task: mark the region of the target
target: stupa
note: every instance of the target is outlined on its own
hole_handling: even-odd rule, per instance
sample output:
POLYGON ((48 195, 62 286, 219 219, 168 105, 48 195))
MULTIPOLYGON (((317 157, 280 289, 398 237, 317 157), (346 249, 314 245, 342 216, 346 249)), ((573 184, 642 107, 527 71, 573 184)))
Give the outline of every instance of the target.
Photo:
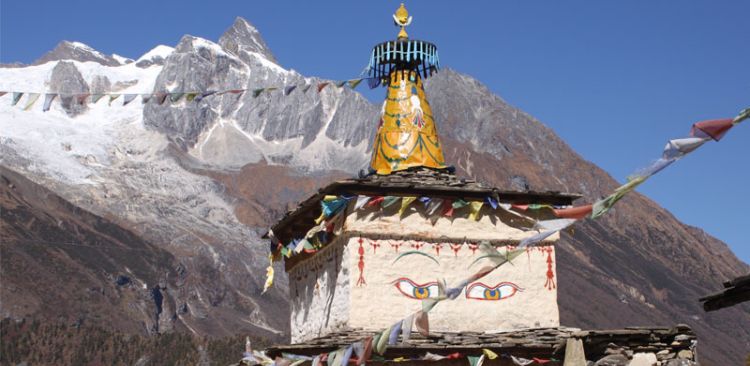
POLYGON ((272 347, 266 353, 278 363, 287 360, 334 366, 398 361, 414 363, 435 362, 513 364, 547 363, 571 365, 584 359, 584 352, 599 359, 613 343, 631 352, 659 352, 657 344, 672 344, 675 350, 691 350, 695 337, 687 327, 592 332, 560 326, 555 249, 556 234, 519 251, 518 244, 537 234, 533 218, 513 210, 513 206, 537 205, 556 208, 569 207, 579 195, 555 192, 512 191, 489 187, 472 180, 458 177, 445 161, 438 130, 422 82, 440 68, 437 47, 429 42, 409 38, 404 28, 413 20, 403 5, 394 13, 394 22, 401 28, 396 40, 384 42, 373 47, 368 68, 371 82, 385 87, 386 93, 373 147, 369 174, 328 184, 272 226, 267 235, 273 260, 283 260, 289 283, 291 344, 272 347))

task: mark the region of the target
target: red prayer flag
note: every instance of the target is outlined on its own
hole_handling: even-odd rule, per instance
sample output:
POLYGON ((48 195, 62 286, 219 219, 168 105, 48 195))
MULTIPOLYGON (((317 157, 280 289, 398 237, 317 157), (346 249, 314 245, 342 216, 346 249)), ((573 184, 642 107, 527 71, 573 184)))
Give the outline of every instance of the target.
POLYGON ((718 119, 716 120, 708 120, 695 123, 692 127, 690 135, 696 137, 704 137, 703 134, 718 142, 733 126, 733 119, 718 119))
POLYGON ((527 204, 512 204, 511 207, 518 210, 523 211, 529 210, 528 209, 529 205, 527 204))
POLYGON ((446 199, 443 204, 444 207, 443 212, 443 216, 450 217, 454 216, 453 215, 454 210, 453 205, 453 200, 447 199, 446 199))
POLYGON ((379 206, 381 202, 385 201, 383 196, 379 196, 371 199, 366 205, 368 207, 379 206))
POLYGON ((547 359, 533 358, 533 361, 539 364, 545 364, 550 362, 552 361, 547 359))
POLYGON ((320 93, 329 83, 330 82, 322 82, 324 83, 319 83, 317 87, 317 91, 320 93))
POLYGON ((581 219, 589 215, 592 211, 592 205, 591 204, 583 206, 575 207, 563 209, 553 209, 554 214, 558 217, 563 218, 577 219, 581 219))
POLYGON ((357 360, 356 365, 361 365, 365 363, 370 358, 372 351, 372 346, 373 338, 371 337, 367 337, 364 342, 364 347, 361 357, 357 360))

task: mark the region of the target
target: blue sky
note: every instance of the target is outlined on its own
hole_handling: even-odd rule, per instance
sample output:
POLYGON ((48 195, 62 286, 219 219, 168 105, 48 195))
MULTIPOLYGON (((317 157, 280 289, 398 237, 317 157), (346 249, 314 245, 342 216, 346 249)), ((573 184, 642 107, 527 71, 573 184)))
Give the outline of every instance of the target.
MULTIPOLYGON (((747 25, 750 3, 746 1, 455 1, 406 1, 414 19, 409 34, 438 44, 442 64, 476 77, 504 99, 546 123, 584 157, 605 169, 619 180, 658 157, 666 139, 685 136, 694 121, 732 116, 750 103, 750 29, 747 25)), ((0 62, 31 62, 63 40, 81 41, 103 52, 136 58, 158 44, 175 45, 184 33, 216 40, 238 15, 247 19, 259 29, 282 66, 307 74, 339 80, 356 76, 367 62, 371 45, 395 36, 397 30, 389 20, 399 1, 163 1, 126 0, 117 2, 69 1, 3 1, 0 6, 0 62)), ((687 223, 694 225, 727 242, 742 260, 750 263, 750 246, 743 227, 750 223, 748 186, 750 122, 731 131, 721 143, 710 143, 638 188, 687 223)), ((380 99, 383 95, 368 93, 368 97, 380 99)))

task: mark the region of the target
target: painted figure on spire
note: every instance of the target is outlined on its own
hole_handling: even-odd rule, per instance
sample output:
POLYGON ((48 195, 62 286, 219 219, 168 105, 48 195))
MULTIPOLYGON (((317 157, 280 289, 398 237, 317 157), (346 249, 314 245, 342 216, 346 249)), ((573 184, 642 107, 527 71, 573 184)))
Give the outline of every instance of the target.
POLYGON ((413 167, 424 167, 438 169, 446 168, 442 150, 430 107, 425 95, 422 79, 430 76, 437 71, 439 64, 437 49, 432 43, 416 40, 410 40, 404 28, 410 24, 412 20, 403 4, 399 8, 393 16, 394 23, 401 28, 397 40, 384 42, 374 47, 368 68, 370 77, 387 88, 387 90, 372 154, 371 167, 377 174, 385 175, 413 167))

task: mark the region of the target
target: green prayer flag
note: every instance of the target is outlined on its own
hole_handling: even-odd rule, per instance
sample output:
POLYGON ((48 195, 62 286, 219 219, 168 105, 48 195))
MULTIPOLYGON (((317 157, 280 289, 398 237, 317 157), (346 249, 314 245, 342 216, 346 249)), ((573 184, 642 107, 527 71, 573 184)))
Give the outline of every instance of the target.
POLYGON ((386 196, 382 202, 381 206, 382 208, 386 208, 392 205, 402 198, 398 196, 386 196))
POLYGON ((467 206, 469 203, 466 201, 462 199, 458 199, 454 201, 453 200, 452 207, 455 209, 461 208, 467 206))
POLYGON ((253 98, 256 98, 266 89, 260 88, 258 89, 253 90, 253 98))
POLYGON ((391 331, 393 326, 390 326, 384 330, 379 336, 379 338, 375 348, 376 353, 383 355, 387 347, 388 342, 391 331))
POLYGON ((169 93, 170 100, 172 103, 176 103, 177 102, 183 97, 185 93, 169 93))
POLYGON ((641 176, 633 179, 616 189, 615 192, 608 196, 595 202, 592 209, 591 218, 598 218, 610 210, 614 205, 617 202, 621 199, 628 193, 632 191, 649 177, 645 176, 641 176))
POLYGON ((199 94, 197 93, 187 93, 186 95, 186 99, 188 102, 192 102, 196 97, 199 94))

